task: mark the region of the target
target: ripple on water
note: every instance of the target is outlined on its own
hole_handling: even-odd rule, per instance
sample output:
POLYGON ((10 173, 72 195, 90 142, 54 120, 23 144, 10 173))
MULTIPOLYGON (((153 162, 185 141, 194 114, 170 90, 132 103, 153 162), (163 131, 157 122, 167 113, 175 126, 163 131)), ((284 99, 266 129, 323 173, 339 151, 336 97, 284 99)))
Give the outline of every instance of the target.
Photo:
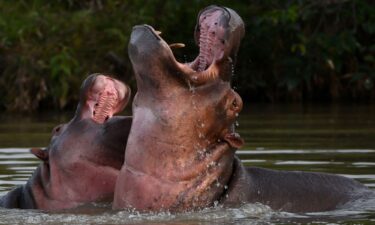
POLYGON ((259 223, 269 221, 276 212, 273 211, 267 206, 259 204, 246 204, 239 208, 223 208, 219 206, 202 210, 198 212, 188 212, 176 214, 172 214, 167 212, 159 213, 145 213, 122 211, 113 212, 107 210, 103 212, 94 214, 86 213, 88 214, 82 213, 79 214, 66 212, 60 213, 47 213, 35 210, 0 209, 0 224, 150 224, 210 224, 216 223, 227 224, 235 224, 237 220, 259 223))
POLYGON ((371 149, 346 149, 342 150, 336 149, 328 149, 324 150, 320 149, 319 150, 315 149, 310 149, 312 150, 306 149, 302 150, 298 149, 278 150, 268 150, 264 149, 260 148, 262 149, 252 150, 243 150, 237 151, 238 156, 239 155, 243 155, 272 154, 324 154, 335 153, 348 154, 352 153, 357 154, 375 153, 375 150, 371 149))
MULTIPOLYGON (((338 221, 362 221, 369 222, 373 218, 375 209, 375 202, 361 202, 355 203, 353 208, 320 213, 296 214, 272 211, 269 207, 259 204, 246 204, 238 208, 229 208, 215 207, 196 212, 189 212, 177 214, 165 213, 142 213, 123 211, 113 211, 106 209, 87 212, 70 211, 55 213, 49 213, 33 210, 0 209, 0 224, 148 224, 256 224, 307 224, 311 223, 326 224, 333 224, 338 221)), ((256 150, 242 150, 237 152, 244 164, 276 169, 291 170, 315 170, 328 171, 333 168, 334 172, 360 181, 369 187, 375 189, 374 156, 375 150, 370 149, 318 150, 291 149, 287 150, 277 150, 260 149, 256 150)), ((28 148, 9 148, 0 150, 0 195, 4 194, 15 186, 24 184, 40 162, 30 153, 28 148)))

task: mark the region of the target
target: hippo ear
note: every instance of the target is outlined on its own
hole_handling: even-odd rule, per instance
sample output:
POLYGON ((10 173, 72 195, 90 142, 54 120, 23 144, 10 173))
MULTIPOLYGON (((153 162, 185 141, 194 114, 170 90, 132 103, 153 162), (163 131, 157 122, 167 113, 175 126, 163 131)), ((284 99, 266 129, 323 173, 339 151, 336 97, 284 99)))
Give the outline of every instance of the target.
POLYGON ((29 150, 31 151, 30 152, 38 158, 43 161, 47 161, 48 159, 48 151, 46 150, 44 150, 40 148, 33 148, 29 150))
POLYGON ((228 143, 229 143, 230 146, 237 149, 241 148, 244 144, 244 140, 242 139, 238 133, 229 133, 224 136, 224 140, 228 143))

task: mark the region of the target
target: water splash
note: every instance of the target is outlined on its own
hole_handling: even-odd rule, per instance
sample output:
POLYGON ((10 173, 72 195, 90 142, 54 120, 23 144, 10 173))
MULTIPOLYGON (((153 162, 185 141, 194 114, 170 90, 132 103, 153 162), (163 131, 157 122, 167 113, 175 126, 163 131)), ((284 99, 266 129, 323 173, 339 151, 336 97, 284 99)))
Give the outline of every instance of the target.
POLYGON ((142 213, 134 210, 126 211, 112 211, 108 209, 102 211, 94 214, 87 212, 77 213, 71 210, 71 211, 56 213, 47 213, 35 210, 0 209, 0 224, 52 224, 56 225, 63 224, 135 224, 133 223, 142 224, 148 223, 157 224, 198 224, 225 223, 229 222, 232 223, 239 219, 249 218, 268 219, 274 213, 269 207, 259 204, 248 204, 238 208, 223 208, 217 200, 212 207, 195 212, 187 212, 175 214, 169 212, 151 213, 142 213))
POLYGON ((235 69, 233 63, 231 65, 231 76, 234 77, 235 75, 235 69))

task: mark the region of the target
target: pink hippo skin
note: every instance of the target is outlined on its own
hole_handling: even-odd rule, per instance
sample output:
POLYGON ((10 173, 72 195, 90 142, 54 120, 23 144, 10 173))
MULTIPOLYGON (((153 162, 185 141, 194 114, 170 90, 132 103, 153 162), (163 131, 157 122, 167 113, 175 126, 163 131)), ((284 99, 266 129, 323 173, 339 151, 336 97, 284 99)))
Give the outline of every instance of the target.
POLYGON ((73 208, 86 203, 101 201, 112 201, 115 183, 124 159, 124 154, 127 138, 131 124, 131 117, 112 116, 124 108, 130 98, 130 88, 119 81, 104 75, 95 74, 88 77, 82 85, 80 100, 75 116, 69 123, 60 125, 53 129, 50 145, 45 150, 39 149, 34 149, 30 151, 43 161, 26 184, 11 191, 0 200, 0 206, 10 208, 34 208, 46 210, 55 210, 73 208))
POLYGON ((234 154, 243 143, 242 139, 235 133, 232 125, 242 107, 241 97, 230 88, 229 84, 237 51, 244 33, 244 26, 240 17, 231 9, 210 5, 199 13, 195 34, 195 38, 200 48, 200 53, 193 62, 185 64, 178 63, 168 45, 151 26, 134 26, 129 45, 129 55, 135 72, 138 88, 133 104, 134 119, 127 146, 124 165, 121 170, 116 186, 113 209, 134 208, 141 211, 170 211, 175 212, 199 209, 210 206, 217 202, 224 205, 237 207, 241 204, 258 202, 268 205, 273 209, 294 212, 308 212, 332 210, 360 199, 375 198, 375 193, 355 180, 340 176, 322 173, 278 171, 252 167, 246 168, 234 154))
POLYGON ((230 28, 229 24, 230 17, 225 17, 226 10, 219 8, 220 13, 214 15, 212 21, 218 21, 219 34, 218 39, 224 38, 224 44, 218 49, 216 41, 205 45, 213 44, 211 53, 205 53, 190 64, 181 64, 176 61, 171 50, 166 42, 149 25, 134 26, 129 45, 129 54, 136 77, 138 90, 133 103, 133 122, 126 149, 125 162, 118 179, 116 186, 113 208, 117 209, 126 208, 134 208, 141 211, 181 211, 198 209, 210 206, 222 196, 225 191, 225 185, 230 179, 232 172, 235 150, 243 145, 243 141, 234 130, 233 124, 242 108, 242 101, 240 97, 230 86, 228 70, 233 60, 229 60, 230 56, 234 56, 236 52, 231 49, 238 45, 230 43, 232 36, 238 35, 238 29, 232 33, 225 30, 230 28))

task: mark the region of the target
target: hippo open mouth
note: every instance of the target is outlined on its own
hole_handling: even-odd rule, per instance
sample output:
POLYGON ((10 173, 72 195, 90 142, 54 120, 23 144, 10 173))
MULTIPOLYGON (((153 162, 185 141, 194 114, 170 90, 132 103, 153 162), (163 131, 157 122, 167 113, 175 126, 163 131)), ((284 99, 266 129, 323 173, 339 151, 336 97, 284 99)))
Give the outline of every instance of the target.
POLYGON ((195 32, 196 40, 199 47, 199 56, 195 59, 191 65, 191 68, 197 71, 203 71, 207 69, 214 61, 220 60, 224 57, 225 43, 228 38, 228 23, 230 19, 230 14, 226 8, 210 8, 205 11, 198 16, 198 21, 195 32))
POLYGON ((90 118, 94 121, 98 123, 103 123, 113 116, 116 113, 122 110, 128 102, 130 97, 130 88, 122 83, 116 80, 109 77, 102 75, 96 74, 88 78, 86 82, 90 82, 90 85, 83 84, 89 88, 89 90, 84 90, 86 93, 81 100, 82 105, 85 105, 86 110, 82 110, 84 114, 82 118, 90 118))
MULTIPOLYGON (((198 16, 197 23, 195 30, 195 40, 199 47, 199 54, 194 61, 188 64, 191 69, 197 72, 203 72, 191 76, 193 82, 200 84, 208 80, 214 79, 219 76, 224 80, 229 81, 230 77, 224 75, 232 74, 226 72, 222 73, 219 71, 223 66, 234 63, 238 49, 240 41, 243 37, 245 32, 244 29, 244 25, 241 18, 232 10, 228 8, 216 6, 209 6, 201 11, 198 16)), ((230 65, 230 70, 233 65, 230 65)))
MULTIPOLYGON (((213 80, 219 77, 225 81, 229 81, 231 77, 231 72, 228 72, 228 68, 231 71, 239 46, 240 42, 244 35, 244 25, 240 17, 233 10, 223 7, 211 6, 204 9, 200 12, 195 30, 195 40, 199 48, 199 54, 191 63, 179 63, 175 58, 172 52, 171 48, 175 48, 184 47, 184 44, 179 43, 167 44, 160 36, 161 32, 155 30, 150 25, 142 25, 134 27, 134 29, 143 29, 144 32, 140 32, 131 38, 129 49, 133 46, 145 46, 145 52, 150 53, 152 47, 144 42, 150 42, 151 39, 156 39, 165 51, 169 62, 172 62, 174 68, 182 74, 189 84, 198 86, 205 83, 210 80, 213 80), (152 32, 152 35, 144 35, 148 38, 140 38, 141 34, 145 32, 152 32)), ((140 56, 140 62, 145 62, 144 58, 140 56)))
POLYGON ((132 126, 126 148, 125 162, 121 170, 116 186, 113 208, 134 208, 138 210, 157 211, 163 210, 176 211, 192 210, 211 206, 225 191, 225 185, 229 180, 232 173, 232 164, 235 150, 243 145, 243 140, 234 131, 233 124, 242 108, 242 99, 230 86, 231 69, 234 54, 239 43, 233 43, 234 37, 241 37, 243 24, 233 22, 234 13, 228 13, 229 9, 214 6, 204 9, 199 17, 196 33, 200 52, 196 59, 190 63, 179 63, 174 57, 171 47, 181 47, 182 43, 169 45, 160 37, 160 33, 148 25, 138 25, 133 28, 128 47, 129 55, 133 68, 137 84, 137 92, 133 101, 133 117, 132 126))

